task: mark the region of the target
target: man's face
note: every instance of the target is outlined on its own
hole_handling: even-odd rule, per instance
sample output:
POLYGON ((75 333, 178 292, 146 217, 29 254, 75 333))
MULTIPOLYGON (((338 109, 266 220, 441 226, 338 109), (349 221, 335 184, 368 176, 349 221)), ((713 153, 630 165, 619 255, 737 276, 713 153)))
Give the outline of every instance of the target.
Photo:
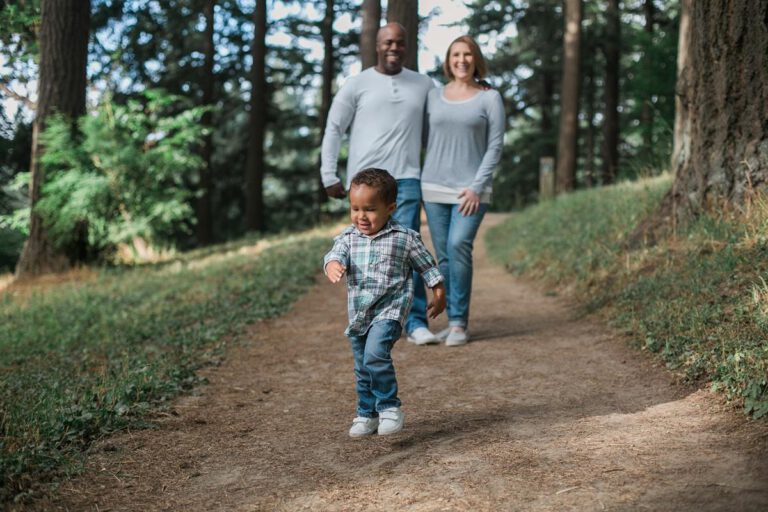
POLYGON ((398 74, 402 69, 406 51, 406 46, 405 35, 402 29, 397 26, 385 26, 378 32, 376 49, 378 59, 377 68, 380 72, 391 75, 398 74))

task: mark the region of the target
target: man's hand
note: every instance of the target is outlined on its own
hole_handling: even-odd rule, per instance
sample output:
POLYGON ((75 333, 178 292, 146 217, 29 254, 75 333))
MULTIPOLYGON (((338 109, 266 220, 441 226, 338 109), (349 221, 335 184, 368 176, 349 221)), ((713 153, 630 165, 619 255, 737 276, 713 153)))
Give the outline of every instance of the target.
POLYGON ((332 260, 327 264, 325 268, 326 274, 329 280, 334 284, 339 282, 343 276, 347 269, 338 261, 332 260))
POLYGON ((429 312, 429 318, 433 319, 440 315, 445 310, 446 304, 446 293, 444 284, 442 282, 432 288, 433 296, 433 300, 428 304, 427 309, 429 312))
POLYGON ((338 199, 342 199, 347 196, 343 186, 340 182, 330 186, 325 189, 328 196, 334 198, 338 199))
POLYGON ((479 210, 480 200, 480 196, 470 189, 465 189, 460 193, 458 197, 461 201, 458 211, 464 216, 470 216, 474 214, 479 210))

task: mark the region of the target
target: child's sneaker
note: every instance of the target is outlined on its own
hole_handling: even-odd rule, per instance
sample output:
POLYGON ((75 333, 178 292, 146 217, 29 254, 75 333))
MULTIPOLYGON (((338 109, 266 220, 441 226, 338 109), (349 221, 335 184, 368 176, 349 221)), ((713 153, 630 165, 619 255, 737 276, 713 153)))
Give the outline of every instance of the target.
POLYGON ((372 434, 376 432, 379 425, 379 418, 356 417, 353 421, 352 426, 349 431, 349 437, 360 437, 372 434))
POLYGON ((379 416, 378 435, 387 435, 396 433, 402 430, 404 423, 404 414, 399 407, 391 407, 380 412, 379 416))

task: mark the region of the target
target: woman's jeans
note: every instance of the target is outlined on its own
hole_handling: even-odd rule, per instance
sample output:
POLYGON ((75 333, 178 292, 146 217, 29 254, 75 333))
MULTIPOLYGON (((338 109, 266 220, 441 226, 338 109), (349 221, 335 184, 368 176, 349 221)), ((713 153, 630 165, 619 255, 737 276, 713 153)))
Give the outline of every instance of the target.
POLYGON ((356 380, 356 390, 358 397, 357 415, 363 417, 377 417, 379 412, 391 407, 398 407, 402 404, 397 396, 398 390, 394 366, 391 356, 392 347, 401 335, 401 327, 398 321, 391 320, 373 322, 365 335, 359 336, 350 336, 351 345, 354 358, 354 369, 356 380))
MULTIPOLYGON (((397 179, 398 190, 396 202, 396 209, 393 215, 394 219, 406 227, 420 232, 421 185, 419 179, 397 179)), ((418 272, 413 272, 413 279, 414 297, 412 307, 405 324, 407 333, 412 333, 416 328, 428 326, 427 313, 427 298, 424 281, 418 272)))
POLYGON ((459 204, 430 203, 426 202, 425 208, 432 241, 437 253, 439 268, 444 277, 447 294, 447 311, 450 326, 466 327, 468 323, 472 284, 473 264, 472 259, 473 243, 481 222, 489 205, 481 203, 477 212, 469 217, 459 213, 459 204))

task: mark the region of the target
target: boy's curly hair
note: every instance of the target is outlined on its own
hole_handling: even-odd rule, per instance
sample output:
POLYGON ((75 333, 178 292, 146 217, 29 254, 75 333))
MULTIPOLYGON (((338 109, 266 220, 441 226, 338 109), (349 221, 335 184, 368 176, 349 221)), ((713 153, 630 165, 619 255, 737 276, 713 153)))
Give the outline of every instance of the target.
POLYGON ((365 185, 378 190, 380 196, 386 204, 391 204, 396 202, 397 194, 397 182, 386 170, 375 168, 369 168, 361 171, 352 178, 350 188, 357 185, 365 185))

